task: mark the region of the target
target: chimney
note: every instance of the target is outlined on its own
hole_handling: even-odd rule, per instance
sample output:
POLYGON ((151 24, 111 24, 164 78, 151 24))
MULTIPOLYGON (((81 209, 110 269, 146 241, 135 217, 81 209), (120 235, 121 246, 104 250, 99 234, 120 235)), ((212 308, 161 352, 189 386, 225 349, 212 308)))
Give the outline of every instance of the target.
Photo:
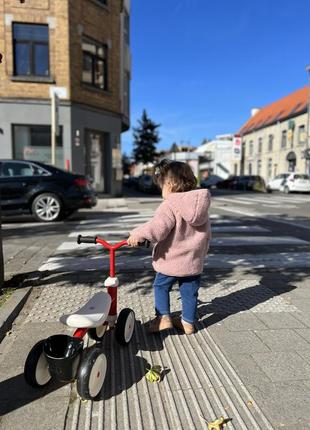
POLYGON ((252 108, 251 111, 251 117, 252 117, 257 114, 260 110, 259 108, 252 108))

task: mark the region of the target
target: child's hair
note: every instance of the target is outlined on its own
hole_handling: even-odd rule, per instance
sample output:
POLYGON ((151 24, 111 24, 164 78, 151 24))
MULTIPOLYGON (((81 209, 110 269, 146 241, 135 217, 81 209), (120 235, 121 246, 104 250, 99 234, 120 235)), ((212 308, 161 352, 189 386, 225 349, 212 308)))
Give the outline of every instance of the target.
POLYGON ((164 159, 155 166, 154 181, 161 189, 167 178, 172 184, 172 192, 183 192, 190 191, 196 189, 197 185, 197 181, 191 168, 187 163, 181 162, 164 159))

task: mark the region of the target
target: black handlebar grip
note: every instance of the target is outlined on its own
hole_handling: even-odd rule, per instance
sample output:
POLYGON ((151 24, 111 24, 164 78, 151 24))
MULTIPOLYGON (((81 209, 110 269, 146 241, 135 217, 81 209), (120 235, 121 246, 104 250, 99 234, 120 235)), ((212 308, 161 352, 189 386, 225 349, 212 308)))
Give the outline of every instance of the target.
POLYGON ((150 246, 150 241, 146 240, 142 242, 138 242, 140 243, 137 245, 141 246, 145 246, 147 248, 151 247, 150 246))
POLYGON ((84 243, 89 243, 96 244, 97 237, 86 236, 78 235, 77 239, 77 243, 79 244, 84 243))

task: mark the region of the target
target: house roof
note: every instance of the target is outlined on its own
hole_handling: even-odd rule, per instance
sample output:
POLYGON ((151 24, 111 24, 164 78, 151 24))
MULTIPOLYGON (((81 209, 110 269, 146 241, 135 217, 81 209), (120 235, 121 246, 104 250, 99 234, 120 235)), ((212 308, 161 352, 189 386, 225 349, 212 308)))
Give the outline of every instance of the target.
POLYGON ((238 133, 244 135, 267 126, 300 114, 306 112, 309 101, 309 85, 300 89, 262 108, 242 126, 238 133))

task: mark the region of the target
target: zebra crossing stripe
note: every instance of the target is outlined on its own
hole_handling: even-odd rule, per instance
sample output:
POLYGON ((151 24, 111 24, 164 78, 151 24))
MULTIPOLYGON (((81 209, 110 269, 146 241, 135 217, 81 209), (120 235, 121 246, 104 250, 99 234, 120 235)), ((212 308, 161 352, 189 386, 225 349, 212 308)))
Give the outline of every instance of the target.
MULTIPOLYGON (((294 245, 309 244, 309 242, 301 239, 289 236, 231 236, 227 237, 223 236, 221 237, 214 237, 211 241, 211 246, 223 247, 234 246, 246 246, 269 245, 294 245)), ((79 245, 75 242, 71 242, 63 242, 57 249, 58 251, 78 249, 81 249, 81 246, 85 247, 89 246, 94 247, 94 244, 83 244, 79 245)), ((69 237, 77 237, 76 233, 72 233, 69 237)), ((83 232, 87 235, 93 235, 89 232, 83 232)), ((223 230, 226 227, 219 231, 226 232, 229 230, 223 230)), ((219 232, 214 227, 213 232, 219 232)), ((106 232, 103 237, 109 236, 106 232)), ((251 233, 251 231, 243 230, 248 233, 251 233)), ((261 233, 261 230, 256 231, 261 233)), ((117 236, 116 234, 110 236, 117 236)), ((120 232, 120 236, 122 235, 120 232)))
POLYGON ((309 244, 309 242, 301 239, 289 236, 232 236, 228 237, 219 237, 213 238, 211 242, 211 246, 236 246, 234 245, 243 246, 271 245, 278 245, 309 244))
MULTIPOLYGON (((256 197, 252 199, 243 197, 238 197, 238 200, 243 200, 249 202, 251 202, 251 204, 260 203, 266 203, 272 205, 277 205, 278 203, 271 200, 265 199, 259 197, 259 198, 256 197)), ((236 199, 232 200, 235 201, 235 200, 236 199)))
MULTIPOLYGON (((208 256, 204 265, 206 270, 211 269, 258 268, 264 269, 269 268, 278 268, 281 260, 281 267, 286 268, 295 268, 308 267, 310 259, 310 252, 301 253, 295 252, 270 253, 258 254, 224 254, 218 255, 211 252, 208 256)), ((107 254, 103 255, 91 257, 52 257, 38 269, 40 271, 70 271, 105 270, 107 273, 109 269, 109 258, 107 254)), ((151 259, 151 254, 138 259, 127 255, 126 257, 120 255, 116 261, 116 266, 117 270, 131 269, 132 270, 152 270, 151 259)))
POLYGON ((215 201, 234 203, 239 203, 245 205, 253 205, 253 202, 245 201, 234 198, 235 199, 227 198, 221 198, 223 197, 219 198, 215 201))
POLYGON ((249 233, 257 233, 262 232, 266 233, 271 231, 270 230, 266 228, 259 226, 256 225, 252 226, 246 226, 243 225, 239 226, 213 226, 212 228, 212 232, 215 233, 221 233, 232 232, 232 233, 236 232, 244 233, 242 232, 249 233))

